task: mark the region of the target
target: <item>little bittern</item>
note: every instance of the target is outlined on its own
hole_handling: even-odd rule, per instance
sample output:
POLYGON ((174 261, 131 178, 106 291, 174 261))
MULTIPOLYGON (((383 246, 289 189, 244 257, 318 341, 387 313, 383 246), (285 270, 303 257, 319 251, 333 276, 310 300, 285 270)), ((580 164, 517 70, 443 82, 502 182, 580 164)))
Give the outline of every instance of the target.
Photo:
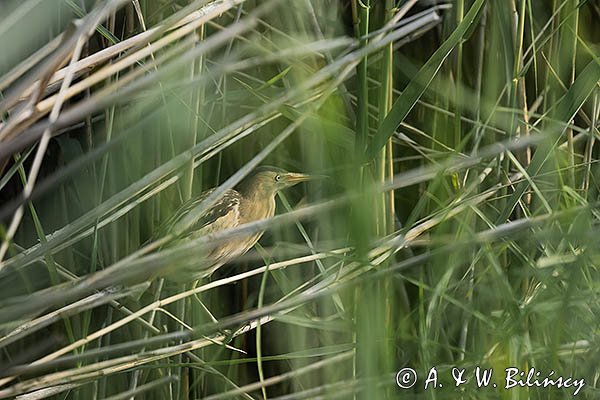
MULTIPOLYGON (((187 231, 183 238, 193 239, 224 230, 234 228, 240 225, 254 221, 271 217, 275 214, 275 197, 278 191, 304 181, 311 179, 310 175, 289 172, 275 167, 259 167, 234 189, 228 189, 223 194, 187 231)), ((255 245, 264 232, 260 231, 246 236, 236 236, 227 242, 221 243, 212 248, 198 267, 199 271, 193 274, 193 279, 198 279, 210 275, 221 266, 231 260, 244 254, 255 245)), ((171 228, 177 227, 178 223, 216 189, 212 188, 202 193, 181 206, 165 225, 171 228)))

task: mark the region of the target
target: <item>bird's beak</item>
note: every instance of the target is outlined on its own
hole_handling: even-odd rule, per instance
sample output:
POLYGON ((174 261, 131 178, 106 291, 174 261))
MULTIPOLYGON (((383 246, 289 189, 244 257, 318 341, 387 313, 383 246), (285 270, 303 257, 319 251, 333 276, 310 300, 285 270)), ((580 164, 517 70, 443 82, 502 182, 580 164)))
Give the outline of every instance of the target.
POLYGON ((320 176, 314 175, 310 175, 298 173, 287 173, 283 175, 283 177, 284 182, 288 185, 294 185, 301 182, 311 180, 318 179, 322 177, 320 176))

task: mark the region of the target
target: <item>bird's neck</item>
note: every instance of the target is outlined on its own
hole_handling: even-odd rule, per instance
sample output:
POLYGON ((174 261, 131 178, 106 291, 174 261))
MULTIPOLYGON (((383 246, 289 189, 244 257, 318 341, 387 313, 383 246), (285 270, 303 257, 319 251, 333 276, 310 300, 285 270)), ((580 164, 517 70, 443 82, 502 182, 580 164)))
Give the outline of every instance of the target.
POLYGON ((244 223, 250 222, 271 217, 275 214, 276 203, 274 195, 267 198, 253 193, 248 195, 247 195, 241 205, 243 209, 242 214, 244 217, 244 223))

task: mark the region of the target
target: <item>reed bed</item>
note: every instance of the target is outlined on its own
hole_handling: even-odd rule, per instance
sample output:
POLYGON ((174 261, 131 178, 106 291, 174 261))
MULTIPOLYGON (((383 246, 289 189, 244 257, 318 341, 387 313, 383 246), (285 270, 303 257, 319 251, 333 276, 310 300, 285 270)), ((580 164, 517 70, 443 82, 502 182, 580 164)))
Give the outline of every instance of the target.
POLYGON ((600 5, 586 0, 263 0, 10 0, 0 4, 0 348, 0 399, 393 399, 531 399, 598 398, 600 322, 598 152, 600 101, 600 5), (160 226, 182 203, 209 188, 217 189, 196 211, 206 211, 216 198, 263 164, 326 176, 278 194, 277 216, 180 243, 171 231, 157 236, 160 226), (186 280, 186 270, 200 266, 211 247, 265 229, 265 235, 252 250, 201 281, 186 280), (571 385, 537 385, 525 380, 531 370, 537 379, 572 378, 571 385), (493 371, 492 383, 477 386, 476 368, 493 371), (509 387, 509 368, 524 372, 523 383, 509 387), (414 385, 404 380, 409 367, 419 376, 414 385), (463 370, 466 381, 457 386, 456 371, 463 370))

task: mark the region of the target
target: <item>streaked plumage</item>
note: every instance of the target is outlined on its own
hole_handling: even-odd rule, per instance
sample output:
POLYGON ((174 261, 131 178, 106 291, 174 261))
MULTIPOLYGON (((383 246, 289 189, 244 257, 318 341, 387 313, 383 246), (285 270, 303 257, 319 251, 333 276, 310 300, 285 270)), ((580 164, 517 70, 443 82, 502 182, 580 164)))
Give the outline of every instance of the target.
MULTIPOLYGON (((243 181, 234 189, 230 189, 224 192, 217 202, 198 218, 186 232, 181 240, 187 240, 194 239, 227 229, 234 228, 243 224, 274 216, 276 207, 275 198, 278 191, 311 178, 307 175, 292 173, 273 167, 261 167, 243 181)), ((255 245, 262 235, 262 231, 248 236, 236 237, 229 241, 218 245, 212 249, 205 259, 200 260, 192 279, 197 279, 209 275, 221 266, 231 260, 244 254, 255 245)), ((166 234, 165 230, 177 229, 178 223, 216 189, 212 188, 204 192, 199 196, 183 204, 172 217, 167 220, 163 226, 161 235, 166 234)))

